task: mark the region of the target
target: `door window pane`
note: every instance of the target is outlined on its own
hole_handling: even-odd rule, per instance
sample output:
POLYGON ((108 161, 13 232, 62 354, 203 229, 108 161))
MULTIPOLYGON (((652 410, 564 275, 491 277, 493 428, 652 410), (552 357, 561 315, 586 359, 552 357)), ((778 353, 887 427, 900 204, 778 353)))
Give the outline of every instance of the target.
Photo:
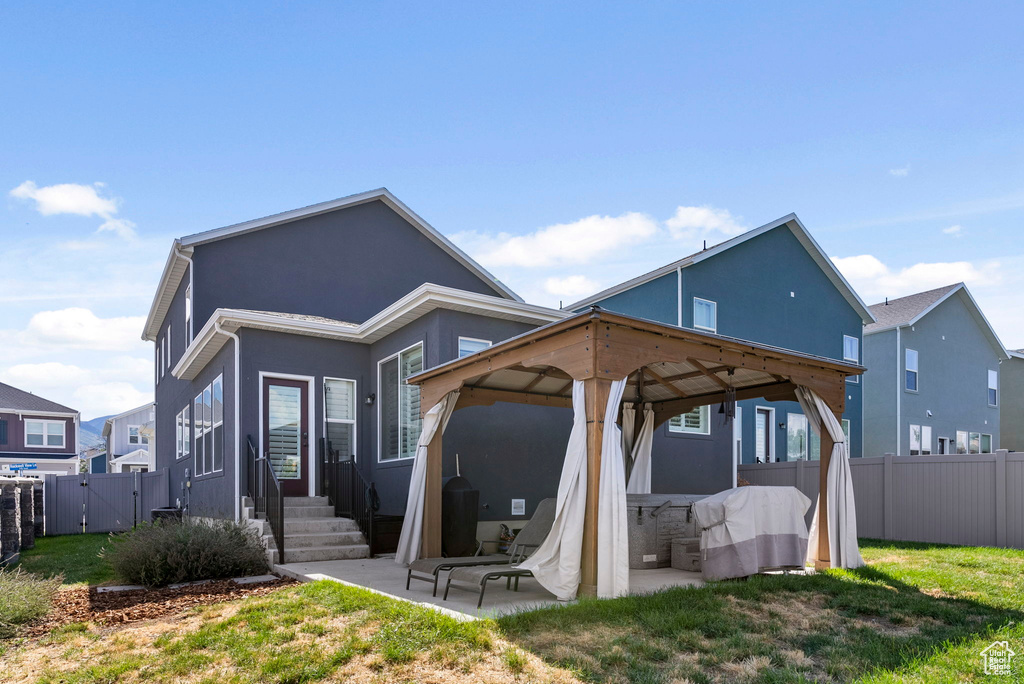
POLYGON ((787 457, 788 461, 806 460, 808 452, 808 429, 806 416, 802 414, 789 413, 787 419, 787 457))
POLYGON ((992 436, 988 434, 981 434, 981 453, 992 453, 992 436))
POLYGON ((910 455, 920 455, 921 445, 921 425, 909 425, 910 434, 909 445, 910 455))
POLYGON ((707 330, 714 332, 717 330, 717 303, 712 301, 698 298, 694 298, 694 327, 707 330))
POLYGON ((972 432, 971 431, 969 441, 969 453, 974 454, 980 453, 980 433, 972 432))
POLYGON ((755 456, 756 462, 760 463, 767 462, 770 454, 769 435, 770 437, 770 419, 769 412, 758 409, 756 413, 755 430, 755 456))
POLYGON ((932 452, 932 430, 931 426, 922 426, 921 431, 921 455, 930 455, 932 452))
POLYGON ((965 431, 957 431, 956 436, 956 454, 964 454, 968 453, 968 433, 965 431))
POLYGON ((267 413, 269 442, 267 450, 271 465, 279 479, 300 479, 301 433, 300 427, 301 415, 301 389, 297 387, 285 386, 270 384, 268 388, 268 408, 267 413))

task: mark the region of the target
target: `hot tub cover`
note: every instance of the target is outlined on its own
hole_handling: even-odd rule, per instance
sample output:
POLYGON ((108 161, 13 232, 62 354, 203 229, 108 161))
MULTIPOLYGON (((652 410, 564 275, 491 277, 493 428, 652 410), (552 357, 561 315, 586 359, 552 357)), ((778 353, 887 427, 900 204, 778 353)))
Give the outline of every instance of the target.
POLYGON ((804 517, 811 504, 811 500, 794 487, 745 486, 717 493, 694 503, 693 509, 701 534, 702 575, 705 579, 714 580, 751 576, 769 568, 788 567, 802 567, 805 561, 808 538, 808 532, 804 517))

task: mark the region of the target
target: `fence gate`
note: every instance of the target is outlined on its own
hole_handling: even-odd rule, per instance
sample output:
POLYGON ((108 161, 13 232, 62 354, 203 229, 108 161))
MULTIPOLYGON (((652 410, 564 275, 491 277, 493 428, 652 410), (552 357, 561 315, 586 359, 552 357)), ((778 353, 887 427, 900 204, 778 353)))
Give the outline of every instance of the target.
POLYGON ((58 476, 48 475, 44 477, 45 535, 116 532, 128 530, 138 522, 150 521, 150 511, 154 508, 167 506, 169 502, 169 476, 167 468, 149 473, 105 473, 58 476))

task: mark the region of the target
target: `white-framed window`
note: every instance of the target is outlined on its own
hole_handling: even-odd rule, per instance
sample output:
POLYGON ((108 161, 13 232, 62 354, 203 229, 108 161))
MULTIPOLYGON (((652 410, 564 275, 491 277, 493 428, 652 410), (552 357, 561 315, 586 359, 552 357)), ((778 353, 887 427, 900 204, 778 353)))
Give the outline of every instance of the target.
POLYGON ((128 443, 131 445, 148 445, 148 438, 140 432, 141 425, 128 425, 128 443))
POLYGON ((968 433, 965 431, 956 431, 956 454, 968 454, 968 433))
MULTIPOLYGON (((843 357, 845 361, 848 361, 860 364, 859 345, 860 340, 856 337, 848 335, 843 335, 843 357)), ((855 383, 859 383, 859 376, 855 375, 847 376, 847 382, 855 383)))
POLYGON ((64 421, 42 420, 25 420, 25 446, 36 448, 64 448, 66 443, 66 425, 64 421))
POLYGON ((191 407, 190 405, 182 409, 176 416, 176 459, 182 459, 188 457, 191 451, 191 437, 192 439, 190 419, 191 407))
POLYGON ((989 406, 998 406, 998 371, 994 370, 988 370, 988 402, 989 406))
POLYGON ((717 332, 717 303, 713 301, 700 298, 694 297, 693 302, 693 314, 694 328, 713 332, 717 332))
POLYGON ((918 369, 918 351, 909 348, 905 350, 905 387, 907 391, 918 391, 919 386, 918 369))
POLYGON ((787 413, 787 460, 792 461, 807 460, 809 449, 809 430, 806 415, 797 413, 787 413))
POLYGON ((981 453, 981 435, 977 432, 969 432, 969 454, 977 454, 981 453))
POLYGON ((325 428, 324 433, 332 448, 337 451, 343 460, 354 459, 356 455, 356 409, 357 385, 355 380, 336 378, 324 378, 324 409, 325 428))
MULTIPOLYGON (((808 424, 808 460, 813 461, 820 460, 821 446, 820 435, 811 430, 808 424)), ((850 421, 847 419, 842 419, 841 424, 848 450, 848 454, 851 447, 850 436, 850 421)))
POLYGON ((932 427, 924 424, 921 428, 921 455, 928 455, 932 454, 932 427))
POLYGON ((992 435, 983 433, 981 436, 980 443, 981 453, 992 453, 992 435))
POLYGON ((909 452, 911 456, 917 455, 921 455, 921 445, 922 439, 921 426, 912 424, 909 427, 909 452))
POLYGON ((458 358, 462 358, 476 353, 492 346, 493 341, 466 337, 458 337, 458 358))
POLYGON ((379 462, 413 458, 421 430, 420 403, 420 386, 406 384, 407 378, 423 370, 423 343, 420 342, 378 363, 378 421, 380 428, 378 451, 379 462))
POLYGON ((162 352, 163 346, 162 339, 158 339, 156 348, 155 361, 155 369, 156 383, 158 384, 161 377, 161 370, 162 352))
POLYGON ((669 431, 675 433, 681 433, 705 435, 710 435, 710 407, 707 405, 697 407, 686 413, 672 417, 669 421, 669 431))
POLYGON ((224 445, 223 430, 223 384, 222 375, 219 375, 196 396, 193 403, 194 467, 196 475, 204 475, 222 471, 224 445))
POLYGON ((187 348, 192 340, 192 311, 193 305, 191 284, 186 287, 184 298, 184 319, 185 347, 187 348))

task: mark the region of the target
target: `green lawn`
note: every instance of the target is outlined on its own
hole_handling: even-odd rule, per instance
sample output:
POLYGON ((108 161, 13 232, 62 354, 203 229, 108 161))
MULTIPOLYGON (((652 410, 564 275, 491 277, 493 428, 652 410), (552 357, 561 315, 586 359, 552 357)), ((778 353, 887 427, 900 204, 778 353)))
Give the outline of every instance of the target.
POLYGON ((591 600, 482 622, 462 623, 427 609, 325 581, 292 587, 264 596, 198 609, 182 617, 115 628, 72 624, 37 643, 11 648, 4 656, 10 674, 19 681, 64 682, 152 681, 301 682, 353 680, 388 682, 596 682, 781 684, 786 682, 937 683, 1024 681, 1024 551, 864 541, 862 550, 870 566, 853 572, 834 571, 811 576, 768 576, 608 601, 591 600), (980 651, 996 640, 1007 640, 1022 659, 1014 663, 1016 676, 1001 678, 983 675, 980 651))
POLYGON ((109 534, 84 534, 82 535, 68 535, 37 538, 35 548, 22 552, 20 566, 24 571, 47 577, 62 574, 66 585, 75 584, 99 585, 112 583, 115 578, 109 563, 100 556, 101 549, 109 545, 109 534))

